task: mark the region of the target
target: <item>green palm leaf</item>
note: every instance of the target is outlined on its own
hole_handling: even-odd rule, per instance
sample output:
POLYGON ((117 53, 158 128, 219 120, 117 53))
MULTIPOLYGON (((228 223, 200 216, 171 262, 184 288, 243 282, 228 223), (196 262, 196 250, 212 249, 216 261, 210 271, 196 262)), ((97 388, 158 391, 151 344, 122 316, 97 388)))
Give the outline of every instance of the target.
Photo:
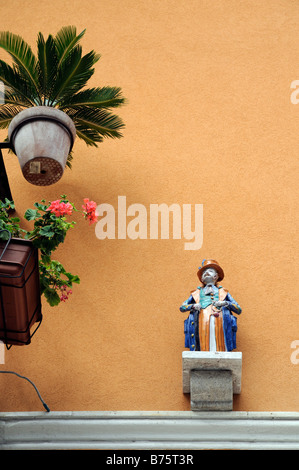
POLYGON ((72 168, 73 152, 74 151, 71 151, 68 156, 67 158, 66 165, 67 167, 71 169, 72 168))
POLYGON ((53 36, 49 34, 47 41, 45 41, 43 35, 39 33, 37 42, 38 52, 38 67, 39 83, 40 91, 43 96, 43 104, 47 104, 47 100, 51 94, 56 76, 57 67, 58 63, 58 59, 56 51, 56 45, 53 36))
POLYGON ((93 88, 84 90, 66 98, 59 102, 59 109, 70 108, 78 108, 84 106, 94 107, 107 109, 108 108, 121 106, 125 101, 121 93, 121 88, 113 87, 105 87, 101 88, 93 88))
POLYGON ((82 50, 81 46, 76 46, 69 54, 61 65, 57 72, 56 82, 51 97, 51 105, 55 105, 60 99, 78 92, 87 82, 94 73, 94 69, 91 68, 98 59, 99 57, 93 50, 81 58, 82 50))
POLYGON ((58 32, 55 37, 56 48, 58 59, 59 57, 58 67, 60 67, 63 62, 73 48, 74 48, 85 33, 85 29, 78 35, 76 35, 76 27, 72 26, 62 27, 58 32))
POLYGON ((17 106, 6 105, 2 105, 0 108, 0 129, 7 129, 11 121, 11 120, 23 109, 17 106))
POLYGON ((22 37, 6 31, 0 33, 0 47, 10 54, 20 73, 25 76, 35 90, 36 94, 36 98, 39 98, 38 73, 37 75, 37 60, 30 47, 23 39, 22 37))
POLYGON ((122 134, 118 131, 125 126, 124 125, 121 119, 117 116, 112 114, 105 110, 83 107, 74 112, 66 110, 64 111, 71 116, 77 129, 77 126, 81 130, 92 130, 96 132, 96 134, 103 137, 118 138, 122 137, 122 134))
POLYGON ((0 60, 0 79, 4 84, 8 88, 13 90, 32 106, 36 105, 35 98, 35 94, 32 89, 25 77, 21 75, 18 71, 6 63, 2 60, 0 60))
POLYGON ((4 99, 5 103, 6 104, 10 104, 18 106, 25 108, 30 107, 32 106, 31 102, 19 93, 13 90, 11 90, 7 87, 5 87, 4 99))
POLYGON ((88 146, 92 146, 97 147, 97 143, 99 143, 103 141, 103 137, 97 132, 92 129, 89 129, 77 123, 76 128, 76 132, 77 136, 85 142, 88 146))

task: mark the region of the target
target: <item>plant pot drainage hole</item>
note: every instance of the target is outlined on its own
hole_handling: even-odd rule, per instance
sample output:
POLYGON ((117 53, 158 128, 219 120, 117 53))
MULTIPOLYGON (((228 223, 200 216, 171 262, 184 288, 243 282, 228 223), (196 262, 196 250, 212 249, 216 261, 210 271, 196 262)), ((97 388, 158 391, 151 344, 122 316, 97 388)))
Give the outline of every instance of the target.
POLYGON ((22 169, 25 179, 32 184, 40 186, 45 186, 50 185, 56 182, 61 178, 63 173, 63 169, 59 162, 51 158, 47 157, 37 157, 27 162, 22 169))

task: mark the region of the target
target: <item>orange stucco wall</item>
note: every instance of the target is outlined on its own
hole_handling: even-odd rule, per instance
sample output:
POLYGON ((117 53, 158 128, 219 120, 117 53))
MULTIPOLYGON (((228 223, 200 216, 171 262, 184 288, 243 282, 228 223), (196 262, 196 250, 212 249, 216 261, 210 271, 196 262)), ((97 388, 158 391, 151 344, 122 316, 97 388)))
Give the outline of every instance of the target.
MULTIPOLYGON (((291 102, 291 83, 299 78, 299 4, 291 0, 187 0, 165 0, 150 2, 141 0, 81 1, 11 0, 0 4, 1 28, 18 33, 34 46, 38 32, 55 34, 62 26, 72 24, 79 30, 88 28, 82 43, 85 52, 94 49, 102 55, 89 86, 121 86, 129 104, 116 111, 126 123, 123 140, 106 140, 96 150, 76 141, 73 167, 59 182, 48 188, 35 187, 24 181, 15 156, 3 154, 19 216, 40 199, 53 200, 65 193, 79 207, 84 196, 117 209, 118 196, 126 196, 127 204, 139 203, 148 209, 151 204, 203 204, 203 244, 199 250, 184 250, 185 239, 97 239, 94 228, 80 220, 59 252, 61 262, 81 278, 81 286, 75 286, 68 302, 52 309, 44 302, 44 320, 30 346, 13 348, 5 353, 4 370, 13 370, 33 380, 51 410, 190 410, 189 396, 182 393, 181 353, 184 348, 183 322, 185 315, 179 312, 179 306, 198 284, 196 272, 203 258, 213 257, 220 262, 225 272, 224 285, 244 309, 238 324, 237 350, 243 353, 242 394, 234 398, 234 409, 242 411, 299 411, 299 366, 292 342, 299 339, 298 294, 298 141, 299 106, 291 102)), ((32 411, 41 409, 37 396, 28 383, 13 376, 2 375, 0 379, 0 411, 32 411)))

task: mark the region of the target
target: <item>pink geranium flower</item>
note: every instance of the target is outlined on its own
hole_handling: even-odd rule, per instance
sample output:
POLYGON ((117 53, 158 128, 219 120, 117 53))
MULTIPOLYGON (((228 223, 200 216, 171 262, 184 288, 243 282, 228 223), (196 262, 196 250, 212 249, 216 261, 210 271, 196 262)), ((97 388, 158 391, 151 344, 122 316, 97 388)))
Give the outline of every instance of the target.
POLYGON ((67 289, 67 286, 65 285, 61 287, 60 288, 61 292, 60 301, 65 302, 67 300, 68 300, 70 294, 72 294, 72 290, 71 289, 67 289))
POLYGON ((86 198, 82 201, 84 201, 84 205, 82 205, 83 211, 85 215, 85 219, 86 218, 90 221, 89 224, 91 224, 97 221, 98 213, 97 215, 96 208, 97 206, 95 202, 93 201, 91 201, 87 198, 86 198))
POLYGON ((51 211, 50 212, 55 214, 57 217, 67 215, 71 215, 72 213, 73 208, 71 204, 67 202, 68 203, 61 202, 58 200, 54 201, 52 201, 50 205, 47 209, 47 211, 51 211))

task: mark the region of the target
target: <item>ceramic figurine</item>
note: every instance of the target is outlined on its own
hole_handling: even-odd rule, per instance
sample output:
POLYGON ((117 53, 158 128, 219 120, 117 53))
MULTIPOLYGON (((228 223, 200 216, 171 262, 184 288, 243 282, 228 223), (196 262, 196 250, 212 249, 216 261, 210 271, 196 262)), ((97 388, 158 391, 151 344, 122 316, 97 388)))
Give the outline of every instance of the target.
POLYGON ((193 351, 231 351, 236 348, 237 319, 232 313, 241 314, 241 308, 226 289, 218 284, 224 277, 224 273, 217 261, 209 259, 202 262, 197 274, 202 285, 192 292, 189 298, 181 305, 180 310, 182 312, 190 311, 189 317, 184 321, 185 347, 193 351))

